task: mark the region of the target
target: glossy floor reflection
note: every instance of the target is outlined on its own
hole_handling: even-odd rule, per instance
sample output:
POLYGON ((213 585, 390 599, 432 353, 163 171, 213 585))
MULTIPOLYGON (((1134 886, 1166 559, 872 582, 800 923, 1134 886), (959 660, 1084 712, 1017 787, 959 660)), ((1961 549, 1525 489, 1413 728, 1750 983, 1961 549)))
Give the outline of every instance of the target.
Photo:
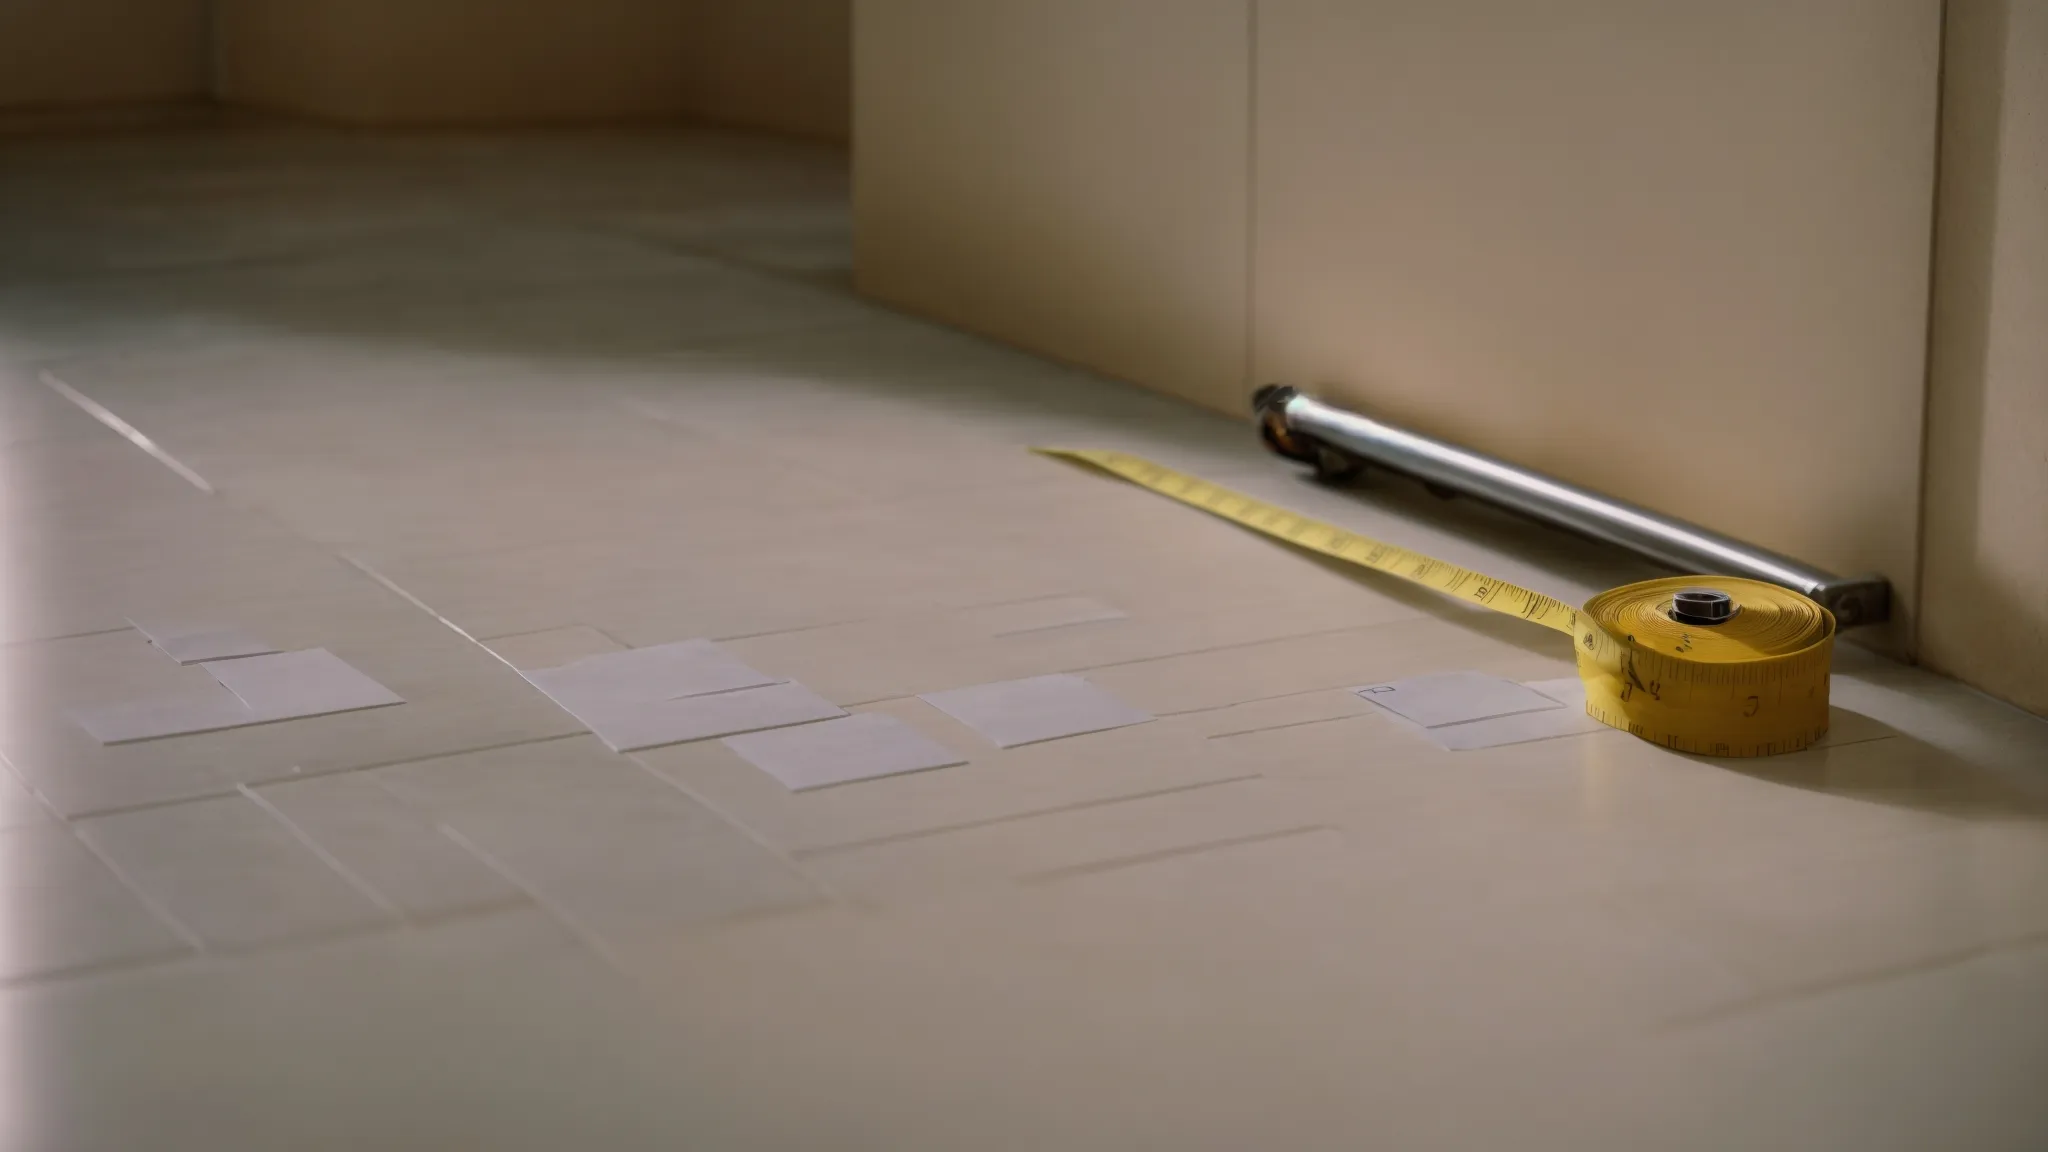
POLYGON ((1571 599, 1646 573, 1626 558, 1393 483, 1331 493, 1274 464, 1241 424, 887 312, 850 295, 844 156, 794 143, 702 132, 406 136, 195 128, 0 141, 0 991, 0 1147, 11 1149, 1016 1148, 2039 1149, 2048 1126, 2048 724, 1850 646, 1840 654, 1831 741, 1797 756, 1730 764, 1669 754, 1611 730, 1453 753, 1345 688, 1466 669, 1529 682, 1572 673, 1553 635, 1348 573, 1023 450, 1042 442, 1127 449, 1571 599), (794 793, 716 739, 615 755, 520 673, 698 636, 855 712, 893 717, 965 764, 794 793), (65 719, 67 709, 211 685, 150 646, 131 618, 239 629, 285 651, 323 647, 404 699, 404 705, 107 748, 65 719), (1002 749, 919 694, 1075 672, 1152 722, 1002 749))

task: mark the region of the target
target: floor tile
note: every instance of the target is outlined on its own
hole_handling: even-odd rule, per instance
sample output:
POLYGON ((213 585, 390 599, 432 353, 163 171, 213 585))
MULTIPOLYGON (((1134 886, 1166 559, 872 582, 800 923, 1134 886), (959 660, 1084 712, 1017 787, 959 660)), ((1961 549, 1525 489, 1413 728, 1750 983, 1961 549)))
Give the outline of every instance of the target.
POLYGON ((855 713, 890 716, 920 731, 967 762, 963 766, 890 776, 837 787, 794 793, 720 741, 637 752, 635 758, 713 804, 770 843, 791 850, 848 844, 1014 817, 1110 799, 1159 792, 1257 774, 1258 770, 1219 753, 1191 725, 1163 722, 1005 750, 992 748, 967 729, 919 700, 887 702, 855 713))
MULTIPOLYGON (((2033 1088, 2048 1071, 2048 1044, 2037 1014, 2013 1011, 2016 1004, 2038 1003, 2048 991, 2048 952, 2038 945, 1993 952, 1876 980, 1849 982, 1796 997, 1752 999, 1673 1024, 1658 1042, 1620 1044, 1577 1066, 1534 1068, 1499 1103, 1528 1117, 1516 1140, 1540 1147, 1653 1146, 1707 1150, 1730 1145, 1787 1150, 1811 1147, 1819 1139, 1838 1146, 1905 1151, 1936 1145, 2018 1150, 2033 1146, 2047 1117, 2033 1088)), ((1489 1125, 1470 1116, 1450 1135, 1461 1141, 1480 1140, 1489 1125)))
POLYGON ((177 922, 209 946, 232 947, 274 943, 374 925, 387 919, 389 912, 295 835, 292 829, 247 797, 236 796, 156 808, 79 822, 78 834, 177 922))
POLYGON ((1152 715, 1130 707, 1078 676, 1056 675, 923 694, 921 698, 1004 748, 1150 722, 1152 715))
POLYGON ((728 918, 803 907, 822 896, 786 861, 697 801, 637 765, 607 752, 591 737, 390 767, 373 773, 380 785, 448 829, 506 877, 566 920, 608 944, 690 931, 728 918))
POLYGON ((1016 1146, 1109 1147, 1151 1144, 1221 1148, 1272 1140, 1305 1145, 1391 1138, 1423 1147, 1460 1128, 1462 1146, 1510 1142, 1541 1101, 1466 1115, 1473 1078, 1510 1085, 1544 1067, 1583 1071, 1623 1018, 1674 996, 1701 1005, 1732 989, 1711 967, 1591 908, 1448 900, 1402 876, 1361 876, 1341 837, 1326 833, 1261 840, 969 899, 749 925, 718 937, 693 939, 644 963, 666 998, 703 1027, 744 1029, 754 1042, 734 1052, 729 1075, 756 1090, 734 1090, 728 1108, 753 1114, 759 1089, 789 1079, 834 1085, 814 1099, 825 1124, 888 1131, 940 1147, 988 1126, 1016 1146), (1430 1009, 1454 995, 1458 1012, 1430 1009))
POLYGON ((368 601, 323 602, 311 613, 305 605, 265 608, 264 632, 284 643, 326 640, 341 659, 405 698, 404 705, 106 748, 64 717, 66 708, 127 696, 140 699, 220 690, 203 668, 173 666, 132 631, 42 645, 0 649, 0 662, 23 689, 0 700, 0 752, 62 813, 69 816, 232 792, 242 785, 559 736, 581 730, 581 725, 485 650, 363 579, 368 601))
POLYGON ((322 854, 376 893, 388 905, 417 918, 520 900, 521 890, 443 832, 429 814, 400 800, 370 773, 355 772, 265 786, 253 794, 322 854))
POLYGON ((1631 900, 1646 916, 1690 936, 1766 990, 1787 990, 1919 966, 2019 941, 2048 937, 2048 907, 2038 896, 2048 879, 2048 820, 1967 820, 1905 836, 1840 844, 1793 870, 1731 856, 1717 866, 1668 877, 1631 900))
POLYGON ((160 919, 65 827, 44 825, 18 827, 0 831, 0 854, 6 859, 0 882, 8 915, 8 933, 0 954, 0 979, 10 980, 176 956, 188 950, 184 939, 160 919))
POLYGON ((1086 596, 1062 596, 992 606, 973 613, 977 622, 988 629, 992 635, 999 636, 1109 622, 1128 618, 1128 613, 1086 596))
POLYGON ((1320 826, 1313 806, 1257 778, 1246 779, 1072 807, 848 847, 799 853, 798 863, 842 896, 872 903, 948 898, 959 892, 1015 883, 1049 883, 1070 875, 1129 866, 1153 858, 1215 850, 1256 839, 1306 834, 1320 826))
POLYGON ((51 818, 38 797, 10 770, 0 763, 0 829, 44 823, 51 818))
POLYGON ((21 1148, 208 1150, 228 1141, 254 1148, 430 1150, 463 1147, 545 1150, 594 1145, 623 1149, 665 1149, 717 1129, 704 1123, 688 1093, 714 1055, 649 1012, 640 997, 568 932, 536 912, 518 912, 439 926, 91 984, 5 991, 1 1010, 15 1026, 22 1101, 8 1116, 8 1144, 21 1148))

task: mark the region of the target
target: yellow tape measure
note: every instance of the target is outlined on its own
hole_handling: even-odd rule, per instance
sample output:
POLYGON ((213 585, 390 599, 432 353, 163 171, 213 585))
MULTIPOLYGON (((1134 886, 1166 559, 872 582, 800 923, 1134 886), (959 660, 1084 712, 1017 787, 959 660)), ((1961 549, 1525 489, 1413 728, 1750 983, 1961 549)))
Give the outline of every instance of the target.
POLYGON ((1827 732, 1828 686, 1836 620, 1825 608, 1795 591, 1748 579, 1705 576, 1663 579, 1631 584, 1599 594, 1578 611, 1551 597, 1390 544, 1356 534, 1127 454, 1110 451, 1035 449, 1044 455, 1085 464, 1172 499, 1296 546, 1424 586, 1571 635, 1590 717, 1670 749, 1709 756, 1752 757, 1802 750, 1827 732), (1712 589, 1733 597, 1737 611, 1724 622, 1707 626, 1679 623, 1670 616, 1674 594, 1690 589, 1712 589))

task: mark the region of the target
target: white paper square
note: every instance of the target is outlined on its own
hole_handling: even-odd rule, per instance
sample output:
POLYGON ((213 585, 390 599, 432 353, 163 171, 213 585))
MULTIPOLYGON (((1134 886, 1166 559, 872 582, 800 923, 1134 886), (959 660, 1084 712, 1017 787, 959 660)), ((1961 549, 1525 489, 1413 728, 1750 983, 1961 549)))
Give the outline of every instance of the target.
POLYGON ((138 621, 131 619, 130 623, 157 648, 181 665, 278 653, 279 649, 238 628, 230 627, 138 621))
POLYGON ((217 693, 140 700, 71 710, 68 716, 103 744, 116 744, 209 732, 403 703, 403 699, 322 648, 203 664, 223 688, 217 693))
POLYGON ((265 720, 293 719, 404 703, 400 697, 327 650, 319 648, 205 664, 207 671, 265 720))
POLYGON ((966 764, 966 759, 889 715, 863 712, 841 719, 728 737, 722 743, 794 792, 886 776, 966 764))
POLYGON ((1576 676, 1524 682, 1525 686, 1569 708, 1583 711, 1586 701, 1586 691, 1584 681, 1576 676))
POLYGON ((846 711, 799 684, 793 682, 700 696, 571 710, 613 751, 626 752, 847 716, 846 711))
POLYGON ((1525 686, 1559 703, 1560 708, 1499 716, 1422 730, 1430 739, 1448 751, 1467 751, 1604 731, 1606 726, 1584 713, 1584 685, 1577 677, 1528 682, 1525 686))
POLYGON ((1515 714, 1423 730, 1426 735, 1448 751, 1465 751, 1583 734, 1603 730, 1606 726, 1579 710, 1562 708, 1554 710, 1515 714))
POLYGON ((699 639, 590 656, 559 667, 523 673, 528 680, 573 714, 584 708, 615 708, 626 704, 655 702, 770 685, 782 682, 749 667, 711 641, 699 639))
POLYGON ((1424 727, 1430 728, 1516 714, 1561 708, 1561 703, 1519 683, 1476 672, 1458 672, 1407 679, 1353 689, 1360 697, 1424 727))
POLYGON ((1077 675, 1050 675, 925 694, 921 698, 983 735, 998 746, 1006 748, 1149 722, 1152 715, 1131 707, 1077 675))

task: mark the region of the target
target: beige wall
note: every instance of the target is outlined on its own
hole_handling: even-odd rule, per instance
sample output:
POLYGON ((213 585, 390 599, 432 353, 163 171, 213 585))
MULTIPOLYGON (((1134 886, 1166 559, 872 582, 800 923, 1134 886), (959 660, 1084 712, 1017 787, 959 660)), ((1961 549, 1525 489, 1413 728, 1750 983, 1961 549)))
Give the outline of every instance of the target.
POLYGON ((1258 6, 1255 375, 1321 387, 1337 399, 1846 573, 1876 569, 1893 579, 1899 609, 1911 609, 1915 568, 1940 9, 1937 0, 1649 0, 1265 0, 1258 6))
POLYGON ((938 0, 861 0, 858 11, 857 258, 859 283, 884 299, 1237 413, 1251 384, 1273 380, 1325 387, 1335 397, 1847 572, 1874 569, 1894 579, 1910 616, 1915 572, 1940 8, 1938 0, 1554 0, 1260 0, 1255 5, 1107 0, 957 5, 938 0))
POLYGON ((856 10, 855 260, 860 288, 883 300, 1119 377, 1229 405, 1242 389, 1246 349, 1249 71, 1247 0, 1032 0, 1028 3, 964 3, 959 0, 860 0, 856 10))
POLYGON ((683 104, 691 114, 722 123, 845 140, 851 131, 852 74, 852 0, 675 0, 674 6, 686 10, 691 33, 682 49, 683 104))
POLYGON ((205 0, 0 0, 0 108, 35 108, 197 98, 205 94, 205 0))
POLYGON ((1929 390, 1922 656, 1927 663, 2040 713, 2048 714, 2048 0, 1949 0, 1931 386, 1929 390))
POLYGON ((250 0, 218 0, 218 92, 227 100, 360 123, 461 123, 695 116, 741 125, 843 139, 849 115, 849 0, 748 0, 744 5, 702 0, 250 0))

